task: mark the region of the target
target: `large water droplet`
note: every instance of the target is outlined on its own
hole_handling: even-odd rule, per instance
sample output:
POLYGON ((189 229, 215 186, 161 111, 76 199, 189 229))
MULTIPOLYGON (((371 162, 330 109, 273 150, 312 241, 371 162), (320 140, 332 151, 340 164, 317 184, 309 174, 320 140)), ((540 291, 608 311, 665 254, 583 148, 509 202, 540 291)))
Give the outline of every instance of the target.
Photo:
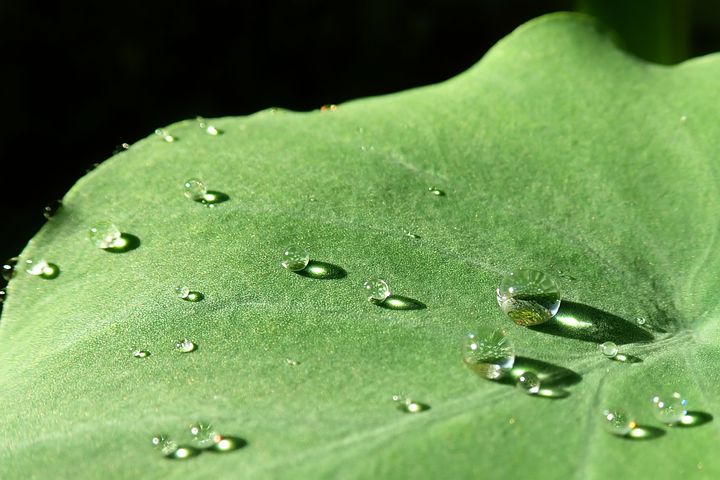
POLYGON ((170 143, 174 142, 177 139, 166 130, 164 129, 156 129, 154 133, 165 141, 165 142, 170 143))
POLYGON ((615 358, 619 352, 619 348, 614 342, 608 341, 598 345, 600 352, 605 356, 609 358, 615 358))
POLYGON ((61 200, 54 200, 43 208, 43 215, 46 219, 50 220, 58 211, 61 208, 62 204, 61 200))
POLYGON ((2 265, 2 278, 6 280, 6 281, 10 281, 13 277, 15 273, 15 268, 19 260, 19 257, 13 257, 8 260, 2 265))
POLYGON ((636 421, 624 411, 619 409, 611 408, 603 411, 602 416, 602 424, 604 429, 609 433, 620 436, 624 436, 630 433, 637 425, 636 421))
POLYGON ((386 281, 377 277, 370 277, 363 282, 363 287, 366 291, 368 295, 368 301, 373 302, 382 302, 388 298, 391 294, 391 292, 386 281))
POLYGON ((561 301, 561 295, 558 285, 552 277, 540 271, 529 269, 520 269, 505 276, 496 291, 497 301, 501 309, 517 324, 523 326, 537 325, 545 322, 552 318, 558 311, 561 301))
POLYGON ((111 249, 125 246, 126 242, 123 240, 121 232, 113 223, 106 221, 101 221, 90 227, 88 231, 88 238, 98 249, 111 249))
POLYGON ((532 395, 536 394, 540 391, 541 383, 537 375, 532 372, 527 371, 524 372, 516 378, 516 386, 521 389, 525 392, 532 395))
POLYGON ((430 409, 430 406, 421 402, 418 402, 403 394, 396 394, 392 396, 393 403, 394 401, 400 410, 406 413, 417 413, 425 411, 430 409))
POLYGON ((189 353, 194 351, 198 347, 195 343, 187 339, 183 339, 183 340, 176 342, 175 347, 176 350, 181 353, 189 353))
POLYGON ((683 419, 687 414, 687 402, 683 396, 677 392, 671 392, 653 396, 651 400, 653 413, 656 419, 662 423, 670 425, 681 423, 683 419))
POLYGON ((308 264, 310 260, 310 254, 303 248, 296 245, 291 245, 286 247, 281 256, 281 265, 285 268, 292 271, 299 271, 304 269, 308 264))
POLYGON ((189 429, 193 444, 196 448, 205 449, 213 446, 223 438, 221 436, 210 423, 198 422, 191 425, 189 429))
POLYGON ((59 267, 42 259, 38 260, 28 259, 25 262, 25 268, 27 273, 31 275, 46 279, 54 279, 59 273, 59 267))
POLYGON ((479 334, 474 333, 470 333, 466 336, 463 348, 463 359, 466 364, 479 374, 488 379, 497 379, 504 375, 513 367, 515 359, 515 351, 512 343, 504 331, 500 329, 483 331, 479 334))

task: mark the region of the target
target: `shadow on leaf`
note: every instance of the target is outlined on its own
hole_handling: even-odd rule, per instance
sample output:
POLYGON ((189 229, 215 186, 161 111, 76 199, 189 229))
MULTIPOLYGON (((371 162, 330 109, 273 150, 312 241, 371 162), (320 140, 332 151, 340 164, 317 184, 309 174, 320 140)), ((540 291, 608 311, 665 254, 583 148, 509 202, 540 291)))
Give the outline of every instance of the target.
POLYGON ((651 440, 663 436, 666 432, 662 429, 656 427, 644 425, 638 425, 626 435, 621 438, 634 441, 651 440))
POLYGON ((539 360, 523 357, 516 357, 514 365, 511 371, 505 376, 496 381, 506 385, 515 386, 518 377, 526 372, 531 372, 535 374, 540 381, 540 390, 534 395, 542 398, 557 399, 561 399, 570 396, 570 392, 565 388, 577 384, 582 380, 582 376, 576 372, 567 368, 557 365, 539 360))
POLYGON ((321 261, 311 260, 305 268, 294 273, 304 277, 323 280, 341 279, 347 276, 347 272, 342 268, 333 264, 321 261))
POLYGON ((394 295, 394 294, 382 301, 375 301, 371 303, 386 309, 395 310, 419 310, 427 308, 425 304, 417 300, 400 295, 394 295))
POLYGON ((574 339, 596 343, 611 341, 617 344, 622 344, 652 341, 654 337, 651 333, 622 318, 604 311, 582 304, 567 301, 562 303, 557 315, 544 324, 528 327, 533 330, 544 333, 574 339))
POLYGON ((106 251, 112 253, 123 253, 128 252, 135 249, 139 247, 141 243, 139 238, 137 236, 127 233, 121 233, 120 240, 115 246, 104 249, 106 251))
POLYGON ((713 421, 714 417, 710 414, 705 412, 697 411, 688 411, 686 415, 682 418, 681 422, 675 425, 682 428, 687 428, 700 426, 708 423, 713 421))

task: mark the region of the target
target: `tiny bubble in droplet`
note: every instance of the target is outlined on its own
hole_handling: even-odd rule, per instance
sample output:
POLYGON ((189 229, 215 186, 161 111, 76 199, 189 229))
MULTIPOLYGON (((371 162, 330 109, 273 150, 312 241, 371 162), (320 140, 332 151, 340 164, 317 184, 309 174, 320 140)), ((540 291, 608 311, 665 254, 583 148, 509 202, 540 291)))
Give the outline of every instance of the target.
POLYGON ((181 353, 189 353, 194 351, 198 347, 195 343, 187 339, 183 339, 183 340, 176 342, 175 347, 176 350, 181 353))
POLYGON ((197 117, 196 120, 198 124, 199 128, 203 129, 208 135, 215 136, 219 135, 222 132, 213 125, 208 123, 203 117, 197 117))
POLYGON ((123 152, 128 150, 130 148, 130 144, 128 143, 121 143, 115 147, 113 151, 113 155, 115 155, 123 152))
POLYGON ((156 129, 154 133, 165 141, 165 142, 170 143, 174 142, 177 139, 166 130, 164 129, 156 129))
POLYGON ((619 352, 619 347, 613 342, 609 341, 601 344, 598 347, 600 351, 605 357, 610 358, 615 358, 619 352))

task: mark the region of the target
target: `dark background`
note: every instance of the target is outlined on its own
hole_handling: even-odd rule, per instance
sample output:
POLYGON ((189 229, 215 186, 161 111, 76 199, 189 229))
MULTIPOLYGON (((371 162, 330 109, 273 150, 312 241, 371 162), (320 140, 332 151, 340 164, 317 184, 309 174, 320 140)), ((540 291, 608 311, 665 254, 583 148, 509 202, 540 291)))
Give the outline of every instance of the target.
MULTIPOLYGON (((571 0, 383 0, 227 1, 221 0, 157 2, 129 0, 115 2, 92 0, 68 1, 56 5, 30 0, 3 0, 0 4, 0 106, 0 151, 2 187, 2 219, 0 223, 0 261, 18 253, 44 221, 42 208, 65 193, 90 165, 108 158, 117 144, 134 142, 161 126, 186 118, 244 115, 273 105, 303 111, 358 97, 387 93, 448 79, 472 65, 497 41, 525 21, 547 12, 573 9, 571 0)), ((720 0, 689 2, 686 57, 720 50, 720 0)))

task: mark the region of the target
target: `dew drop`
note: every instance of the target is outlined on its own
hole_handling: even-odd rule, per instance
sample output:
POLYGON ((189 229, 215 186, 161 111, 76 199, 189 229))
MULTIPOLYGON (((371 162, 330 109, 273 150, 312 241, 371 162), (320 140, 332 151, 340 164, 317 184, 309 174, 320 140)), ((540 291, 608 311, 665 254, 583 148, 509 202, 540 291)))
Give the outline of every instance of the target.
POLYGON ((281 257, 281 265, 285 268, 292 271, 299 271, 304 269, 308 264, 310 260, 310 255, 305 249, 297 245, 290 245, 285 248, 281 257))
POLYGON ((434 186, 432 186, 428 188, 428 190, 432 195, 437 196, 445 196, 445 192, 442 190, 434 186))
POLYGON ((417 413, 425 411, 430 409, 429 405, 419 402, 418 402, 403 394, 396 394, 392 396, 393 402, 397 403, 398 409, 406 413, 417 413))
POLYGON ((496 290, 497 301, 501 309, 517 324, 523 326, 529 326, 541 324, 552 318, 558 311, 561 301, 561 293, 555 280, 545 272, 529 269, 520 269, 505 276, 496 290))
POLYGON ((197 179, 188 179, 183 185, 183 191, 185 196, 190 199, 197 202, 202 202, 206 201, 207 196, 208 192, 207 188, 203 182, 197 179))
POLYGON ((504 331, 500 329, 482 331, 480 334, 470 333, 465 337, 465 342, 463 346, 463 359, 466 364, 476 372, 485 378, 494 380, 499 378, 505 374, 513 367, 515 359, 515 352, 514 347, 511 341, 504 331))
POLYGON ((537 375, 531 372, 524 372, 516 378, 516 386, 526 392, 525 393, 533 395, 538 393, 540 389, 541 383, 537 375))
POLYGON ((150 352, 145 350, 134 349, 132 352, 132 356, 136 358, 145 358, 149 356, 150 356, 150 352))
POLYGON ((598 345, 598 348, 603 355, 608 358, 615 358, 619 351, 618 346, 613 342, 609 341, 598 345))
POLYGON ((220 135, 221 131, 211 124, 207 123, 207 121, 202 117, 197 117, 196 120, 198 124, 199 128, 203 129, 208 135, 215 136, 220 135))
POLYGON ((174 142, 177 139, 166 130, 164 129, 156 129, 154 133, 165 141, 165 142, 170 143, 174 142))
POLYGON ((609 433, 620 436, 628 435, 633 429, 637 427, 637 423, 632 417, 622 410, 613 408, 604 410, 602 414, 602 424, 604 429, 609 433))
POLYGON ((128 150, 130 148, 130 144, 128 143, 122 143, 118 145, 113 149, 113 155, 115 155, 123 152, 128 150))
POLYGON ((8 260, 2 265, 2 278, 6 281, 10 281, 13 277, 15 273, 15 268, 19 260, 19 257, 13 257, 8 260))
POLYGON ((687 402, 683 396, 677 392, 673 392, 654 396, 651 398, 653 414, 655 418, 662 423, 669 425, 680 423, 687 414, 687 402))
POLYGON ((181 353, 190 353, 197 349, 197 345, 191 341, 187 339, 183 339, 183 340, 176 342, 175 347, 176 350, 181 353))
POLYGON ((159 450, 161 454, 167 457, 174 454, 179 448, 178 444, 173 440, 169 438, 165 435, 156 435, 151 438, 151 443, 155 449, 159 450))
POLYGON ((286 358, 286 361, 287 365, 294 366, 296 366, 300 364, 300 362, 294 359, 290 358, 286 358))
POLYGON ((203 449, 209 448, 213 446, 222 439, 221 435, 217 432, 211 424, 203 422, 198 422, 191 425, 189 429, 193 444, 196 448, 203 449))
POLYGON ((44 207, 42 213, 44 217, 49 221, 58 211, 61 208, 62 204, 61 200, 55 200, 44 207))
POLYGON ((641 316, 636 318, 636 324, 639 326, 643 326, 647 323, 647 319, 646 318, 641 316))
POLYGON ((388 298, 391 294, 391 292, 386 281, 377 277, 370 277, 363 282, 363 287, 366 291, 368 295, 368 301, 373 302, 381 302, 388 298))
POLYGON ((121 232, 113 223, 106 221, 101 221, 90 227, 87 235, 89 240, 99 249, 110 249, 123 246, 125 242, 123 241, 121 232))
POLYGON ((25 268, 27 273, 31 275, 46 279, 51 279, 57 276, 59 272, 57 265, 48 262, 42 259, 38 260, 29 259, 25 261, 25 268))
POLYGON ((189 288, 185 286, 179 286, 175 288, 176 295, 181 299, 191 302, 197 302, 203 299, 204 297, 201 292, 193 291, 189 288))

